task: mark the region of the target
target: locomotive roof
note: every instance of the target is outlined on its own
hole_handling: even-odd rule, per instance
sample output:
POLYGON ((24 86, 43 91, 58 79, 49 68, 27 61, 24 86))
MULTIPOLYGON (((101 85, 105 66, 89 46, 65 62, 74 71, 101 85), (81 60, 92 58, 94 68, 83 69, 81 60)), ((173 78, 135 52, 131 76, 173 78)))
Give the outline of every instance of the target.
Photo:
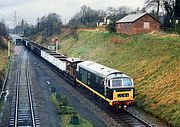
POLYGON ((96 74, 102 77, 104 77, 110 79, 122 77, 128 77, 128 76, 119 71, 105 66, 91 61, 83 61, 85 62, 78 63, 78 67, 79 66, 83 68, 90 71, 91 72, 96 74))

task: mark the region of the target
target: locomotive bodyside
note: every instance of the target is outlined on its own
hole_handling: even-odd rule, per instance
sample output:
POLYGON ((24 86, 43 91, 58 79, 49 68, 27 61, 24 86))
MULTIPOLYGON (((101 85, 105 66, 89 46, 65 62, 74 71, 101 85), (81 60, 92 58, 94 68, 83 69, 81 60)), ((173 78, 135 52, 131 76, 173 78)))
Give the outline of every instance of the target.
POLYGON ((77 82, 85 87, 109 103, 109 105, 116 107, 124 107, 129 105, 134 102, 134 89, 133 80, 128 76, 114 69, 109 68, 105 66, 98 64, 94 62, 89 61, 85 61, 78 64, 77 65, 77 70, 76 74, 77 82))

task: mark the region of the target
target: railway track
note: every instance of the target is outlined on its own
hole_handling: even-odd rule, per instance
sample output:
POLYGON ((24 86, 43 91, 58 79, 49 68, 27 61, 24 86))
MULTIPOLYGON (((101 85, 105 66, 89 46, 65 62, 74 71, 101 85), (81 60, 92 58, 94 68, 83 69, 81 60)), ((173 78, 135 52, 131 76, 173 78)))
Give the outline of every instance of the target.
POLYGON ((125 109, 126 110, 115 113, 109 113, 112 118, 117 122, 117 126, 120 122, 122 125, 122 120, 125 126, 126 125, 128 127, 152 127, 152 126, 145 122, 141 119, 131 113, 127 110, 125 109))
POLYGON ((29 63, 28 58, 25 58, 28 56, 28 52, 23 49, 23 50, 21 53, 19 60, 19 64, 16 71, 16 79, 15 81, 16 89, 14 92, 10 117, 9 123, 9 127, 20 127, 24 126, 33 127, 40 127, 40 124, 36 110, 35 103, 35 102, 32 95, 32 91, 30 86, 31 84, 31 80, 29 70, 29 63))
POLYGON ((84 95, 90 100, 98 107, 103 111, 108 114, 112 121, 113 121, 114 125, 112 126, 117 127, 152 127, 152 125, 150 125, 150 124, 146 122, 142 119, 135 115, 132 110, 130 111, 129 112, 128 108, 123 110, 114 110, 107 106, 107 105, 103 100, 99 99, 98 100, 96 96, 95 98, 93 94, 87 94, 87 90, 86 92, 83 88, 83 90, 79 90, 78 88, 78 91, 84 95))
POLYGON ((151 127, 154 126, 149 123, 143 120, 136 115, 134 114, 136 113, 133 113, 127 109, 125 109, 126 113, 133 117, 135 119, 139 122, 139 126, 140 124, 140 123, 145 126, 150 127, 151 127))

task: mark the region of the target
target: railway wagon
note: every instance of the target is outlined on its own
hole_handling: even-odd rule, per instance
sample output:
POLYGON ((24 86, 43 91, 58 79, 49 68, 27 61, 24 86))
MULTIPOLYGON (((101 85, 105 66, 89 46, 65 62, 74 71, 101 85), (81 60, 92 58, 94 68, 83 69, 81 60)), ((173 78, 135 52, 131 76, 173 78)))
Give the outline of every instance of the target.
POLYGON ((83 61, 79 58, 67 58, 66 61, 66 73, 70 75, 71 77, 76 78, 76 74, 77 64, 83 61))
POLYGON ((32 45, 31 42, 27 42, 27 48, 31 50, 32 50, 31 45, 32 45))
POLYGON ((23 39, 21 40, 23 45, 27 45, 27 41, 23 39))
POLYGON ((76 74, 77 82, 85 87, 103 99, 108 102, 111 106, 120 108, 125 107, 126 107, 131 104, 134 100, 134 89, 133 80, 128 76, 114 69, 109 68, 100 64, 90 61, 85 61, 77 64, 76 74))
POLYGON ((67 77, 70 81, 71 82, 75 84, 76 84, 76 72, 77 64, 83 61, 79 58, 67 58, 66 61, 66 73, 64 73, 65 77, 67 77))
POLYGON ((66 61, 67 57, 63 56, 60 54, 58 54, 54 52, 49 52, 51 51, 48 52, 41 50, 41 57, 43 58, 53 65, 59 69, 64 72, 66 71, 66 61))
POLYGON ((19 39, 16 39, 15 45, 22 45, 22 41, 21 38, 17 38, 19 39))
POLYGON ((41 51, 44 50, 49 50, 45 48, 44 47, 37 44, 33 42, 29 42, 31 46, 31 49, 36 55, 41 56, 41 51))
POLYGON ((41 50, 38 46, 34 45, 32 45, 31 48, 35 54, 38 54, 36 55, 41 56, 41 50))

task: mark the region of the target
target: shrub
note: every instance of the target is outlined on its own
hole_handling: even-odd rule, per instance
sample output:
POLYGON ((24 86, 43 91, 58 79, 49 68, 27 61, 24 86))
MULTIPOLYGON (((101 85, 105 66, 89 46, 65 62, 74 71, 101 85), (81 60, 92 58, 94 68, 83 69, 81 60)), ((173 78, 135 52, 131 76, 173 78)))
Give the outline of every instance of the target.
POLYGON ((74 114, 71 118, 71 119, 70 123, 74 125, 76 125, 80 124, 80 121, 78 116, 74 114))
POLYGON ((115 22, 110 22, 110 23, 107 27, 108 31, 111 33, 116 32, 115 27, 115 22))
POLYGON ((179 24, 178 23, 176 27, 176 31, 180 36, 180 23, 179 24))
POLYGON ((75 114, 76 113, 73 107, 66 106, 63 106, 59 107, 59 113, 62 114, 75 114))

